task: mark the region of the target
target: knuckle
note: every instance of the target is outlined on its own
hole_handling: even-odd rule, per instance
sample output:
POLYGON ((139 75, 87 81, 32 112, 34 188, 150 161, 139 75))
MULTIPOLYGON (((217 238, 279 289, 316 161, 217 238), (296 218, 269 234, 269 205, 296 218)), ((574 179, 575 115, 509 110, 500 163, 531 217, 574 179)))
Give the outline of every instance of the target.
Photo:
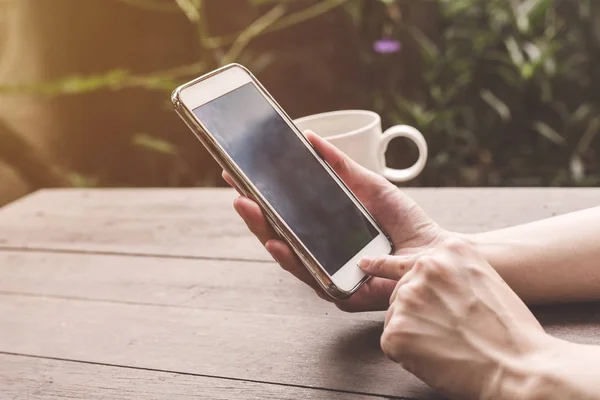
POLYGON ((415 264, 415 269, 417 272, 424 273, 431 269, 435 269, 440 263, 439 257, 432 255, 425 255, 420 257, 419 257, 415 264))
POLYGON ((344 172, 350 170, 349 161, 345 155, 340 152, 331 162, 331 167, 337 172, 344 172))
POLYGON ((436 256, 427 256, 425 260, 422 260, 422 265, 420 268, 422 275, 427 279, 447 278, 451 274, 451 270, 452 266, 448 264, 445 260, 440 257, 436 256))
POLYGON ((399 292, 399 296, 400 295, 404 298, 413 299, 417 297, 421 297, 424 293, 425 289, 424 285, 417 283, 413 283, 405 285, 404 286, 399 292))
POLYGON ((396 285, 390 297, 389 302, 390 306, 396 302, 397 300, 398 302, 398 294, 400 290, 403 285, 403 283, 399 281, 396 285))
POLYGON ((447 265, 443 263, 438 261, 431 264, 424 270, 425 276, 428 278, 434 278, 443 277, 447 276, 449 271, 447 265))
POLYGON ((398 356, 396 354, 396 346, 392 342, 391 334, 386 331, 381 335, 380 346, 386 357, 395 362, 399 362, 398 356))
POLYGON ((385 260, 381 257, 376 257, 372 262, 370 269, 374 271, 380 271, 382 268, 384 264, 385 260))
POLYGON ((398 298, 397 290, 396 293, 395 291, 391 297, 390 296, 389 303, 389 308, 393 307, 394 305, 400 301, 398 298))
POLYGON ((423 303, 423 299, 426 294, 426 289, 424 285, 416 284, 408 284, 403 287, 398 293, 397 297, 399 302, 403 304, 403 306, 412 309, 418 309, 422 307, 423 303))
POLYGON ((409 335, 407 335, 408 321, 402 317, 394 316, 381 336, 380 346, 387 357, 396 362, 399 362, 407 352, 410 345, 409 340, 409 335))
POLYGON ((422 273, 424 269, 428 268, 428 267, 433 261, 433 260, 432 256, 428 255, 424 255, 424 256, 419 257, 416 261, 413 267, 413 271, 416 273, 422 273))

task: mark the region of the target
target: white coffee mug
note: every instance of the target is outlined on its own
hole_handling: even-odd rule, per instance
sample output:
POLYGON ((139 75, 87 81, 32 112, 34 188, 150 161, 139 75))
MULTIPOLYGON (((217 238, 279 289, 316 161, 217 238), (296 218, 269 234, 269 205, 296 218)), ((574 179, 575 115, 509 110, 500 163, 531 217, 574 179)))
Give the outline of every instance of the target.
POLYGON ((301 118, 294 121, 301 131, 311 130, 333 144, 362 166, 383 176, 393 182, 404 182, 416 178, 423 170, 427 162, 428 150, 427 142, 421 133, 415 128, 405 125, 394 126, 382 133, 381 119, 378 114, 370 111, 356 110, 346 110, 318 114, 301 118), (393 169, 386 166, 385 155, 389 144, 393 139, 399 137, 408 138, 415 143, 419 151, 419 158, 414 165, 406 169, 393 169))

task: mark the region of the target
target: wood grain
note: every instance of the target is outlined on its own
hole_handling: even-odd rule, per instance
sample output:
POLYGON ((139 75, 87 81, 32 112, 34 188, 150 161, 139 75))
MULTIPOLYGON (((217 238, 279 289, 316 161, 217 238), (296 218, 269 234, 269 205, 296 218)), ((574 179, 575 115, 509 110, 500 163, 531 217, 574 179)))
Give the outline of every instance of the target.
MULTIPOLYGON (((113 189, 73 190, 43 190, 0 210, 0 246, 4 248, 23 248, 102 252, 208 258, 255 260, 270 260, 269 255, 247 231, 245 226, 232 209, 231 203, 236 194, 229 189, 113 189)), ((512 189, 411 189, 405 191, 418 201, 435 220, 448 229, 464 232, 475 232, 505 227, 599 205, 600 201, 600 189, 512 189)))
POLYGON ((251 313, 103 303, 99 302, 36 298, 0 295, 0 352, 43 356, 134 367, 291 385, 297 385, 380 395, 425 398, 433 396, 432 391, 414 377, 384 358, 378 344, 383 323, 378 322, 299 316, 289 316, 251 313))
POLYGON ((275 314, 302 315, 357 319, 383 320, 383 313, 346 314, 315 295, 314 291, 296 279, 273 262, 238 262, 214 260, 191 260, 86 254, 61 254, 30 252, 2 251, 0 255, 0 292, 18 293, 42 296, 99 300, 155 305, 163 305, 194 308, 275 314))
MULTIPOLYGON (((195 374, 369 393, 382 396, 398 396, 428 398, 435 395, 425 385, 383 357, 378 345, 382 322, 317 317, 282 315, 124 304, 0 295, 0 351, 94 362, 195 374)), ((557 318, 546 325, 548 331, 558 337, 581 343, 600 344, 599 306, 591 305, 581 313, 582 321, 557 318)))
POLYGON ((269 260, 269 255, 249 234, 244 224, 235 214, 231 205, 235 196, 233 190, 210 189, 206 190, 121 190, 73 190, 59 191, 51 190, 38 192, 6 207, 0 213, 0 247, 18 247, 117 252, 126 254, 173 255, 203 257, 220 256, 224 258, 235 258, 269 260))
POLYGON ((2 398, 17 400, 48 400, 69 398, 92 400, 114 400, 145 399, 162 400, 185 399, 228 400, 234 399, 247 400, 270 399, 285 400, 308 399, 340 400, 345 399, 355 400, 382 399, 378 397, 306 388, 180 374, 169 372, 160 372, 74 362, 0 354, 0 377, 2 398))
MULTIPOLYGON (((0 293, 64 299, 99 301, 137 305, 164 306, 186 308, 268 314, 292 315, 354 320, 383 321, 383 312, 359 313, 345 313, 316 296, 312 290, 273 263, 237 262, 217 260, 185 260, 143 257, 82 254, 60 254, 37 252, 0 251, 0 293)), ((548 326, 559 324, 600 324, 600 303, 538 306, 532 311, 548 326)))
MULTIPOLYGON (((38 371, 57 369, 65 384, 48 386, 43 376, 26 366, 5 368, 0 356, 0 379, 5 372, 16 384, 33 388, 26 396, 69 396, 68 388, 95 393, 104 380, 122 378, 111 392, 116 396, 129 394, 118 389, 127 384, 128 372, 141 383, 139 391, 152 390, 156 398, 169 397, 169 385, 159 385, 155 393, 149 376, 163 372, 137 371, 132 368, 161 370, 167 375, 176 373, 183 386, 179 396, 199 396, 185 387, 205 386, 210 398, 228 398, 228 390, 247 394, 249 398, 325 398, 310 389, 292 388, 309 392, 286 392, 288 385, 349 391, 380 396, 434 399, 437 395, 417 379, 383 358, 379 346, 381 314, 350 315, 342 313, 315 297, 313 293, 279 269, 251 236, 229 205, 235 196, 232 190, 44 190, 0 210, 0 265, 0 351, 113 365, 108 367, 52 360, 53 366, 43 364, 38 371), (268 386, 234 386, 232 379, 268 386), (122 253, 123 255, 102 255, 93 253, 122 253), (189 380, 203 378, 204 385, 189 380)), ((408 191, 433 217, 447 228, 467 232, 500 228, 600 204, 600 190, 538 189, 420 189, 408 191)), ((551 334, 580 343, 600 344, 600 304, 537 308, 536 313, 551 334)))

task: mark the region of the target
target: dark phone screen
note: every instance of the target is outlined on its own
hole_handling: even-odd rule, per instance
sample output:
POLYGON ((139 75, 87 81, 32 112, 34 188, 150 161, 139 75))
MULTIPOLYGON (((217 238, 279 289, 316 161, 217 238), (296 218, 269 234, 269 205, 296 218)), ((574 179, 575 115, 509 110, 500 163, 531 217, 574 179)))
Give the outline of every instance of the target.
POLYGON ((291 229, 328 272, 332 275, 375 238, 379 232, 358 208, 273 107, 263 96, 253 83, 249 83, 194 110, 195 114, 291 229))

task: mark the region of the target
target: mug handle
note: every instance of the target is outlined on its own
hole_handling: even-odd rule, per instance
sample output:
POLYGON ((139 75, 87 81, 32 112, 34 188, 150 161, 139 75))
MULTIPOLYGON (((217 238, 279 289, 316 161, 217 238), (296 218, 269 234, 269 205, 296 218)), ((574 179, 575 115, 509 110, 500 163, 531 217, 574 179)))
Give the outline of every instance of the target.
POLYGON ((404 125, 398 125, 386 130, 381 137, 380 146, 380 150, 382 165, 384 166, 383 175, 385 178, 393 182, 404 182, 416 178, 423 170, 426 164, 428 155, 428 148, 427 143, 423 135, 416 129, 410 126, 404 125), (416 163, 412 166, 406 169, 393 169, 386 166, 385 159, 385 154, 391 141, 399 137, 403 137, 412 140, 416 145, 419 151, 419 157, 416 163))

